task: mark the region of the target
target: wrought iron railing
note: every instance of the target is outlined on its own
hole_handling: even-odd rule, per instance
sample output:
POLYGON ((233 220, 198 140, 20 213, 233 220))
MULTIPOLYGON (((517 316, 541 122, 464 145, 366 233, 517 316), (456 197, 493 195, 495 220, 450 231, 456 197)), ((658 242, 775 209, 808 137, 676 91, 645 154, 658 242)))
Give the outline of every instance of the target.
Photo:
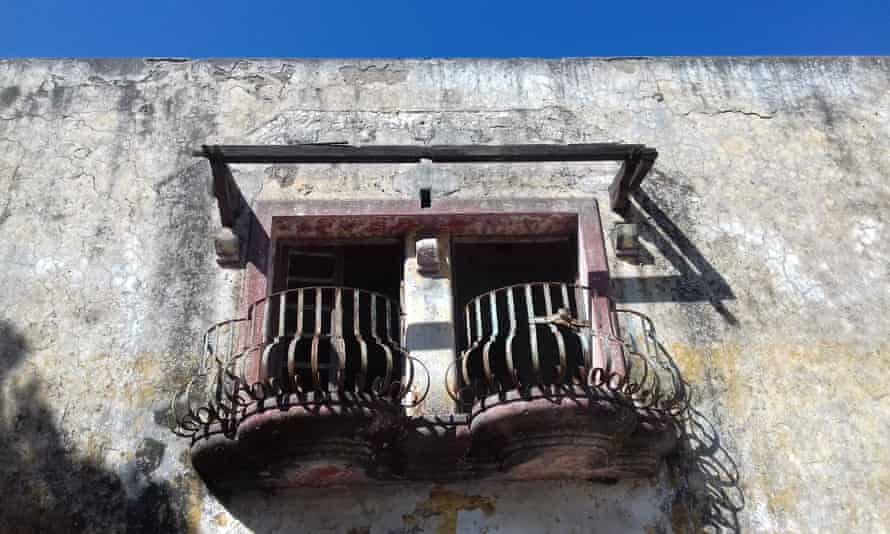
POLYGON ((385 404, 397 407, 417 405, 424 400, 429 386, 429 377, 422 363, 410 357, 401 345, 401 313, 397 302, 379 293, 344 287, 309 287, 278 292, 249 306, 246 318, 222 322, 210 328, 205 335, 197 370, 184 389, 173 398, 172 409, 178 424, 177 433, 191 438, 206 432, 233 435, 241 421, 255 411, 256 404, 272 399, 280 406, 298 404, 385 404), (418 372, 428 376, 418 381, 418 372))
POLYGON ((597 306, 597 299, 606 299, 587 287, 565 283, 540 282, 515 285, 490 291, 471 300, 464 310, 466 337, 464 348, 446 376, 446 387, 453 400, 466 408, 494 395, 503 395, 510 391, 529 393, 533 390, 555 392, 571 388, 608 393, 633 403, 637 408, 670 412, 673 408, 673 386, 661 384, 666 373, 662 372, 654 326, 649 318, 637 312, 597 306), (597 317, 598 309, 608 310, 605 317, 597 317))

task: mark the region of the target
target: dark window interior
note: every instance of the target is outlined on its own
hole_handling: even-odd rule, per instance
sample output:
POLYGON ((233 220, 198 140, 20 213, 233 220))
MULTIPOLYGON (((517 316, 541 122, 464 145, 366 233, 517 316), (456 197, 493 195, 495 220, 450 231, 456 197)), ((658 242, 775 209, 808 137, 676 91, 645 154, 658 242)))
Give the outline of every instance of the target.
POLYGON ((285 246, 279 251, 288 263, 282 266, 287 276, 277 279, 276 290, 291 289, 322 285, 351 287, 380 293, 398 301, 403 267, 403 247, 401 242, 391 242, 368 244, 352 244, 317 247, 295 246, 285 246))
MULTIPOLYGON (((313 380, 309 365, 311 351, 317 349, 322 387, 327 387, 335 377, 329 369, 340 367, 347 388, 353 388, 361 372, 357 355, 365 351, 368 364, 363 390, 367 391, 375 378, 384 377, 386 356, 384 345, 399 344, 400 323, 399 302, 403 265, 403 246, 399 241, 391 242, 321 246, 304 246, 284 244, 279 247, 275 291, 323 287, 329 289, 307 289, 303 292, 288 292, 271 300, 271 319, 273 335, 279 331, 280 304, 286 304, 284 336, 289 340, 298 332, 303 336, 296 346, 296 373, 305 384, 311 384, 313 380), (349 290, 337 291, 336 287, 354 288, 381 294, 391 299, 390 303, 365 293, 357 295, 349 290), (339 339, 317 343, 313 349, 312 332, 319 332, 324 340, 339 339), (298 313, 302 293, 302 315, 298 313), (338 315, 341 321, 338 327, 334 322, 338 315), (336 305, 338 293, 340 302, 339 313, 336 305)), ((270 368, 284 376, 288 351, 281 349, 270 358, 270 368)), ((393 379, 398 380, 401 375, 402 360, 398 357, 393 360, 393 379)))
POLYGON ((467 342, 464 309, 469 301, 486 292, 510 285, 531 282, 559 282, 574 283, 577 277, 577 246, 574 238, 567 236, 548 240, 520 242, 462 242, 457 238, 453 244, 452 258, 455 292, 455 330, 458 350, 465 348, 467 342))

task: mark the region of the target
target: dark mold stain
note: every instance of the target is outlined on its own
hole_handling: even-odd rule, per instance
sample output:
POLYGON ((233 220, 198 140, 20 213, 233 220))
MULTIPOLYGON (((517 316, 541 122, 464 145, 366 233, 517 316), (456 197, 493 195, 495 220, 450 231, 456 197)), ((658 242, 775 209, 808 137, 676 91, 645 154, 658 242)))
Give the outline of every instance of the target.
POLYGON ((129 76, 142 74, 146 69, 145 61, 140 58, 121 58, 119 59, 90 59, 84 60, 89 67, 90 71, 96 73, 97 78, 105 82, 107 78, 125 78, 129 76))
POLYGON ((149 438, 145 438, 135 453, 136 468, 145 475, 149 475, 159 467, 163 459, 166 447, 165 443, 149 438))
POLYGON ((404 81, 407 77, 407 73, 403 70, 395 68, 391 68, 391 65, 386 64, 381 67, 374 65, 352 66, 344 66, 339 69, 345 83, 349 85, 377 83, 382 83, 390 85, 404 81))
POLYGON ((124 87, 118 98, 116 109, 124 113, 129 113, 135 108, 139 107, 137 105, 142 98, 142 93, 138 86, 134 83, 127 83, 121 87, 124 87))
POLYGON ((829 157, 843 170, 852 174, 857 174, 859 171, 859 167, 851 149, 845 138, 838 133, 838 124, 843 118, 841 112, 830 104, 826 98, 819 92, 814 92, 812 96, 814 106, 821 116, 821 121, 824 126, 824 132, 832 148, 828 153, 829 157))
POLYGON ((159 313, 158 321, 168 328, 167 353, 174 354, 180 353, 183 347, 190 347, 200 336, 198 329, 205 327, 201 319, 210 316, 211 306, 213 273, 216 268, 212 239, 212 212, 214 201, 210 194, 207 162, 196 162, 177 173, 157 183, 154 187, 156 192, 155 209, 160 221, 155 238, 159 240, 160 249, 168 252, 161 256, 151 280, 149 295, 159 313))
POLYGON ((12 106, 15 101, 19 98, 21 94, 20 90, 18 86, 10 86, 0 90, 0 107, 8 107, 12 106))
POLYGON ((66 88, 62 86, 57 85, 52 88, 50 95, 51 105, 52 109, 58 109, 62 108, 65 103, 66 92, 66 88))
POLYGON ((30 348, 24 336, 11 324, 0 320, 0 385, 10 393, 0 397, 0 413, 11 414, 10 420, 0 419, 0 448, 4 464, 0 471, 0 486, 7 489, 0 501, 0 532, 33 533, 126 532, 141 533, 182 532, 189 528, 188 512, 192 491, 188 478, 180 477, 171 482, 153 479, 151 475, 159 465, 166 447, 158 440, 144 439, 127 471, 119 475, 91 459, 97 451, 81 451, 74 448, 70 440, 53 422, 55 418, 41 391, 43 386, 38 379, 10 381, 7 375, 29 357, 30 348))

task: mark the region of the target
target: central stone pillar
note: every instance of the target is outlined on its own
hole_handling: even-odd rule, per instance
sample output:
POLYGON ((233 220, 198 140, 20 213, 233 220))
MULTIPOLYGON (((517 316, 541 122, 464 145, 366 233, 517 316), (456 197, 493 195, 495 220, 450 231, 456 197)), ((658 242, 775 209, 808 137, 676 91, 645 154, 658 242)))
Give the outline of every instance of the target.
MULTIPOLYGON (((404 269, 404 306, 406 334, 406 346, 411 355, 423 362, 429 372, 430 388, 425 400, 421 405, 409 411, 410 415, 446 415, 454 412, 454 403, 446 392, 445 383, 447 369, 455 359, 455 339, 453 325, 452 277, 450 257, 450 236, 446 233, 431 235, 420 235, 412 233, 407 236, 404 269)), ((417 386, 424 386, 424 377, 417 376, 417 386)))

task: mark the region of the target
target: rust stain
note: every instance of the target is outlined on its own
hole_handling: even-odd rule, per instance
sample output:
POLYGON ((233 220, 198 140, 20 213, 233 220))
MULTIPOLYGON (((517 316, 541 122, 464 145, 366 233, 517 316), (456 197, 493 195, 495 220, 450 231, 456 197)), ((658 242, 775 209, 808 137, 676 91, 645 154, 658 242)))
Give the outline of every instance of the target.
POLYGON ((225 513, 220 512, 214 516, 213 520, 214 524, 220 527, 225 527, 228 523, 228 519, 225 513))
POLYGON ((200 526, 202 515, 202 506, 201 491, 202 485, 199 479, 192 475, 188 480, 187 509, 186 519, 187 531, 195 533, 200 532, 200 526))
POLYGON ((487 517, 495 512, 495 506, 492 499, 478 495, 467 495, 451 491, 444 488, 434 487, 431 491, 428 499, 417 504, 413 513, 403 516, 403 524, 409 528, 422 525, 425 519, 437 517, 440 521, 437 531, 440 534, 448 534, 456 532, 457 527, 458 511, 480 509, 487 517))
POLYGON ((159 377, 163 375, 157 355, 147 354, 140 354, 134 363, 134 369, 139 379, 138 386, 133 397, 135 404, 140 406, 150 403, 155 397, 157 393, 157 389, 155 386, 155 380, 159 377))

